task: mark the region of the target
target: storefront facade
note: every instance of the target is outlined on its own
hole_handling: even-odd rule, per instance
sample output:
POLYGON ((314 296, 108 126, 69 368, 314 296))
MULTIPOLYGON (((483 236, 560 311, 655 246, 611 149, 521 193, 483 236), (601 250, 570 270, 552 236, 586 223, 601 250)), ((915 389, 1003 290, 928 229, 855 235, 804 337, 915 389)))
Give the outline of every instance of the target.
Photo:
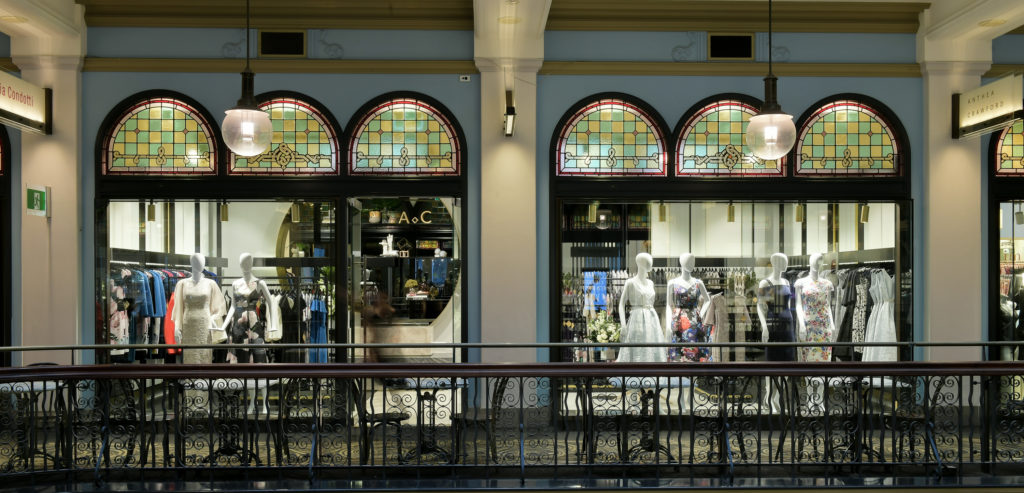
MULTIPOLYGON (((583 333, 562 310, 573 283, 592 288, 595 272, 635 272, 634 255, 646 249, 665 272, 658 289, 665 289, 681 253, 693 253, 701 276, 764 278, 772 253, 786 253, 793 270, 802 269, 816 252, 839 267, 876 268, 895 278, 893 327, 897 341, 978 341, 1003 339, 993 333, 996 242, 1016 235, 990 231, 999 209, 1012 224, 1014 178, 994 176, 992 136, 957 142, 949 138, 948 95, 1004 73, 1017 59, 1024 36, 1013 33, 982 41, 992 55, 956 54, 921 38, 931 24, 886 28, 790 27, 774 36, 780 101, 809 145, 830 146, 837 163, 848 147, 828 135, 845 130, 812 131, 824 108, 839 103, 864 109, 866 130, 855 134, 871 163, 802 166, 800 147, 775 166, 726 166, 724 148, 703 140, 697 155, 718 160, 687 167, 683 148, 700 122, 717 102, 730 102, 748 117, 761 104, 767 34, 752 28, 753 60, 723 61, 709 57, 706 32, 723 30, 729 20, 667 31, 644 25, 570 27, 565 13, 552 6, 547 30, 518 32, 528 40, 521 51, 504 56, 492 30, 468 25, 403 30, 335 28, 308 30, 305 57, 256 60, 256 92, 269 111, 309 108, 301 122, 281 116, 282 141, 303 157, 266 155, 256 171, 232 157, 220 141, 220 116, 236 101, 243 32, 231 27, 145 29, 90 14, 87 4, 78 37, 80 66, 62 65, 45 73, 70 85, 54 104, 74 106, 52 137, 12 133, 3 177, 10 180, 11 278, 10 342, 16 345, 161 341, 161 331, 130 329, 142 339, 111 336, 111 284, 113 271, 188 270, 188 255, 201 252, 225 289, 240 276, 239 254, 252 253, 256 271, 276 296, 297 287, 330 291, 325 342, 573 342, 583 333), (567 126, 587 120, 579 111, 606 99, 627 104, 653 133, 654 176, 575 176, 566 163, 567 126), (359 171, 357 161, 408 157, 401 150, 359 149, 361 131, 382 131, 383 104, 420 101, 450 148, 423 151, 425 156, 449 153, 450 172, 376 174, 359 171), (189 161, 191 141, 176 142, 174 122, 154 148, 114 149, 120 131, 138 138, 140 117, 131 108, 166 100, 182 104, 205 135, 205 165, 189 161), (25 185, 53 184, 59 201, 52 222, 23 215, 25 185), (386 292, 402 323, 367 331, 362 308, 373 305, 370 287, 386 292), (68 133, 74 139, 61 141, 74 167, 54 170, 34 164, 53 160, 46 143, 68 133), (516 128, 511 138, 500 133, 505 90, 515 92, 516 128), (608 229, 587 218, 593 203, 616 224, 608 229), (296 149, 313 129, 323 150, 296 149), (383 255, 388 234, 409 256, 383 255), (942 287, 949 270, 959 273, 955 294, 942 287), (163 164, 171 153, 182 157, 181 174, 163 164), (52 313, 52 298, 74 299, 52 313)), ((501 350, 455 352, 384 354, 386 360, 424 358, 451 361, 580 361, 577 352, 501 350)), ((999 359, 976 350, 906 351, 898 359, 999 359)), ((14 42, 13 62, 43 56, 14 42)), ((372 360, 380 355, 332 353, 326 360, 372 360)), ((759 342, 758 332, 728 341, 759 342)), ((545 15, 520 11, 523 20, 545 15)), ((301 361, 321 361, 308 352, 301 361)))

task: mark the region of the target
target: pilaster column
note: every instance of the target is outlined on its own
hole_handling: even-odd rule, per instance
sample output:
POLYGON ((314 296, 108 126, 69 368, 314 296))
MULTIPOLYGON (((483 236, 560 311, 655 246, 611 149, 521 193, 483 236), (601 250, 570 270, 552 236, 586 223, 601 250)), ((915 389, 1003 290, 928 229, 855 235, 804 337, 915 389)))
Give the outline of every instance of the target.
MULTIPOLYGON (((979 87, 983 73, 989 69, 991 62, 945 61, 922 62, 925 107, 924 176, 924 286, 924 341, 983 341, 987 336, 983 330, 987 323, 982 304, 986 302, 981 295, 985 272, 982 263, 982 249, 986 247, 987 228, 980 220, 986 202, 981 195, 982 183, 986 173, 978 138, 953 139, 951 135, 952 110, 951 95, 979 87)), ((933 361, 973 361, 981 359, 981 349, 977 347, 936 347, 926 351, 926 359, 933 361)))

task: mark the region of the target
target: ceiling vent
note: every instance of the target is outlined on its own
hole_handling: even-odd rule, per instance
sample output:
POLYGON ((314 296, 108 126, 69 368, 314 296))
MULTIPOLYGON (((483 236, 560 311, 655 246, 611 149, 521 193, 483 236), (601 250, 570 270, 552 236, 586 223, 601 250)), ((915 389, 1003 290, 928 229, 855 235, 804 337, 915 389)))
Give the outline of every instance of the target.
POLYGON ((307 56, 306 47, 306 30, 260 30, 258 36, 258 53, 261 58, 285 57, 290 58, 302 58, 307 56))
POLYGON ((708 33, 708 60, 735 60, 737 61, 754 59, 754 34, 738 34, 708 33))

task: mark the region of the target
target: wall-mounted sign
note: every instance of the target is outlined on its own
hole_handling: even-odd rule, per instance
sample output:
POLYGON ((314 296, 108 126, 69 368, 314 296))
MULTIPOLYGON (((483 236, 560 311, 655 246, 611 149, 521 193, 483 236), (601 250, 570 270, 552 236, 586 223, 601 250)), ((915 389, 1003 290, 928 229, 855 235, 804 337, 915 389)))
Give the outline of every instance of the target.
POLYGON ((955 139, 987 133, 1010 125, 1016 120, 1024 117, 1024 77, 1020 74, 1012 74, 962 94, 953 94, 953 135, 955 139))
POLYGON ((25 130, 46 134, 51 134, 51 90, 41 88, 7 73, 0 72, 0 123, 10 125, 25 130))
POLYGON ((51 217, 52 210, 51 203, 52 198, 49 186, 40 186, 26 185, 26 211, 28 215, 51 217))

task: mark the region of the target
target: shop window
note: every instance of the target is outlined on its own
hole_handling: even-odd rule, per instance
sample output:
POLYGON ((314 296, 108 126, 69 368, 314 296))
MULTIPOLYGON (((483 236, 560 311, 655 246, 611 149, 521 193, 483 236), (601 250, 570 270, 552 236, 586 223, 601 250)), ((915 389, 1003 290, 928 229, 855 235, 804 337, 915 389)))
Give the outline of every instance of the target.
POLYGON ((412 98, 399 98, 386 101, 371 108, 356 124, 350 142, 350 173, 356 175, 383 175, 400 176, 413 175, 436 176, 458 176, 461 170, 461 154, 459 137, 452 123, 439 109, 424 101, 412 98))
POLYGON ((620 99, 600 99, 582 107, 566 121, 559 134, 556 149, 556 172, 558 176, 667 176, 667 155, 663 132, 653 116, 636 104, 620 99))
POLYGON ((726 99, 713 102, 702 107, 687 117, 677 145, 677 176, 780 176, 784 173, 782 161, 765 161, 751 154, 745 143, 746 127, 750 118, 758 113, 758 109, 749 102, 732 99, 726 99))
POLYGON ((279 97, 260 103, 259 107, 270 114, 273 132, 270 146, 266 152, 254 157, 232 156, 232 163, 228 173, 243 175, 310 175, 337 174, 339 158, 337 133, 330 118, 313 103, 286 97, 279 97))
MULTIPOLYGON (((356 343, 394 343, 425 344, 462 342, 462 308, 461 207, 458 200, 448 197, 364 197, 349 199, 349 220, 348 242, 349 260, 348 291, 354 294, 350 301, 350 340, 356 343)), ((461 353, 449 347, 437 348, 425 347, 389 348, 356 351, 351 358, 356 361, 388 361, 443 362, 460 361, 461 353)))
MULTIPOLYGON (((612 342, 623 333, 647 333, 655 343, 660 333, 669 335, 667 342, 689 343, 714 342, 747 344, 730 348, 684 347, 622 358, 631 361, 716 362, 778 360, 823 361, 893 361, 912 357, 893 348, 831 345, 827 342, 911 341, 910 236, 910 201, 883 202, 785 201, 584 201, 568 199, 559 201, 560 243, 557 248, 557 279, 556 342, 612 342), (777 267, 781 280, 774 283, 784 299, 798 289, 805 289, 805 313, 811 313, 803 327, 795 313, 768 315, 770 341, 822 342, 821 346, 774 351, 764 349, 758 303, 765 295, 765 282, 777 267), (637 274, 639 253, 649 253, 652 263, 647 276, 653 287, 646 300, 624 293, 625 282, 637 274), (817 267, 818 281, 809 276, 813 259, 822 259, 817 267), (792 316, 793 325, 770 322, 792 316), (772 262, 780 254, 786 259, 785 265, 772 262), (624 318, 630 326, 624 332, 620 324, 624 318), (700 289, 692 279, 701 280, 700 289)), ((563 350, 562 361, 612 360, 619 357, 610 350, 581 348, 563 350)), ((777 300, 759 309, 791 310, 777 300)))
MULTIPOLYGON (((999 232, 998 258, 999 264, 999 283, 996 330, 991 331, 989 336, 991 340, 1017 341, 1024 339, 1024 326, 1021 322, 1021 308, 1024 304, 1024 201, 1014 200, 1000 203, 996 218, 999 232)), ((1011 360, 1024 359, 1024 355, 1017 346, 1002 346, 997 349, 1001 354, 991 355, 994 359, 1011 360)))
POLYGON ((889 118, 884 117, 879 107, 850 99, 838 99, 819 105, 800 126, 795 153, 795 171, 797 175, 829 176, 866 175, 901 175, 903 139, 889 118))
POLYGON ((217 174, 217 142, 215 131, 197 107, 180 99, 169 97, 155 97, 141 100, 129 106, 108 129, 101 155, 103 173, 109 175, 204 175, 217 174))
POLYGON ((1019 176, 1024 174, 1024 122, 1017 120, 1012 126, 1008 127, 996 136, 996 148, 994 157, 996 165, 996 175, 1015 176, 1019 176))
POLYGON ((342 359, 333 349, 286 349, 275 347, 276 343, 339 343, 335 312, 339 290, 335 284, 336 216, 333 202, 281 201, 239 201, 221 202, 194 200, 153 201, 139 200, 116 200, 101 209, 96 232, 107 244, 98 250, 97 281, 101 319, 97 319, 98 340, 113 344, 153 344, 239 342, 266 344, 266 349, 247 352, 239 350, 137 350, 119 349, 101 354, 99 359, 116 362, 216 363, 221 362, 326 362, 342 359), (202 255, 202 292, 195 291, 200 285, 193 277, 195 254, 202 255), (202 306, 182 307, 181 293, 194 297, 188 302, 202 306), (245 278, 250 261, 252 278, 245 278), (248 323, 249 332, 238 324, 248 323))

